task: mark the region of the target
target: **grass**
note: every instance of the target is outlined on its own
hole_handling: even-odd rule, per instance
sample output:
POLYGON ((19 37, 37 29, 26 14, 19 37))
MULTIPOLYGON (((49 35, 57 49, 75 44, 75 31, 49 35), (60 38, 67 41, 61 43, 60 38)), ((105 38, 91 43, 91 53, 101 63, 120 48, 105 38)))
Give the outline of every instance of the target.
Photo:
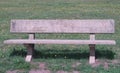
MULTIPOLYGON (((88 62, 88 57, 89 51, 88 46, 84 45, 36 45, 36 50, 35 59, 33 59, 33 62, 46 62, 49 70, 55 72, 59 70, 69 71, 70 72, 76 70, 81 72, 82 73, 118 73, 120 72, 119 67, 120 67, 120 63, 119 62, 114 64, 111 62, 114 60, 120 61, 120 34, 120 1, 118 0, 33 0, 0 0, 0 73, 4 73, 9 70, 22 70, 26 72, 26 73, 30 70, 37 67, 29 63, 24 62, 24 58, 26 53, 26 49, 21 45, 7 45, 3 44, 3 41, 7 39, 14 38, 27 38, 27 34, 12 34, 9 32, 10 22, 11 19, 114 19, 115 21, 115 34, 105 34, 107 35, 102 34, 98 34, 96 35, 96 39, 115 39, 117 44, 113 46, 103 45, 97 45, 96 50, 97 54, 96 52, 97 58, 103 63, 99 66, 94 68, 89 65, 88 62), (75 62, 80 62, 81 64, 77 67, 75 68, 71 67, 73 63, 77 63, 75 62), (104 62, 106 62, 106 60, 109 64, 109 69, 104 69, 104 62), (80 56, 82 57, 77 57, 80 56)), ((87 39, 89 38, 88 34, 72 34, 74 35, 68 34, 36 34, 36 38, 57 38, 66 39, 64 38, 71 39, 87 39)))

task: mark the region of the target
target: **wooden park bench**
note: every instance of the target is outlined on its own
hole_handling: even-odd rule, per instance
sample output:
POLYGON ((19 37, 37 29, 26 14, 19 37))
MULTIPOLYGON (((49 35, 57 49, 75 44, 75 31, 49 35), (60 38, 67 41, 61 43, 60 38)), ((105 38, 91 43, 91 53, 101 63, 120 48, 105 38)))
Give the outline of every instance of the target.
POLYGON ((24 44, 27 49, 27 55, 25 60, 28 62, 30 62, 31 61, 34 47, 35 44, 78 44, 76 45, 84 44, 89 45, 90 51, 89 62, 90 64, 95 63, 95 46, 96 44, 101 45, 114 45, 117 43, 113 40, 96 40, 95 38, 95 34, 107 34, 114 33, 114 20, 110 19, 97 19, 75 20, 60 19, 52 20, 47 20, 42 19, 38 20, 11 20, 11 23, 10 32, 15 33, 24 33, 29 34, 29 38, 27 39, 13 39, 5 40, 4 43, 7 44, 24 44), (65 34, 70 33, 71 35, 75 33, 79 34, 81 33, 90 34, 90 38, 89 40, 73 39, 39 39, 35 38, 35 33, 42 33, 46 34, 53 33, 63 33, 65 34))

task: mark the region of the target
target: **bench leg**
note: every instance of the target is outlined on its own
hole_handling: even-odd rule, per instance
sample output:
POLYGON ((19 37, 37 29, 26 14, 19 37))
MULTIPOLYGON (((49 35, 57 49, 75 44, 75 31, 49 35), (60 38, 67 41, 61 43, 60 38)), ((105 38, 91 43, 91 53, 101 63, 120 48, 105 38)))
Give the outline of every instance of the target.
POLYGON ((89 46, 90 50, 89 63, 90 64, 96 63, 95 62, 95 45, 94 44, 90 44, 89 46))
POLYGON ((24 44, 24 45, 27 49, 27 54, 25 60, 26 62, 30 62, 32 59, 33 52, 34 50, 34 44, 24 44))

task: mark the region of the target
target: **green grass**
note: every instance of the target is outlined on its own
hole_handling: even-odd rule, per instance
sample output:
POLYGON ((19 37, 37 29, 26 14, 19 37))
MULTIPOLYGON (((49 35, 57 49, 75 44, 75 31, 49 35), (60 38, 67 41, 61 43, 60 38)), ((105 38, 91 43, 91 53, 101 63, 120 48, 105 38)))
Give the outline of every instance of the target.
MULTIPOLYGON (((120 0, 33 0, 0 0, 0 73, 4 73, 8 70, 23 70, 27 72, 29 70, 37 67, 23 61, 26 53, 26 49, 21 45, 7 45, 3 44, 3 41, 7 39, 14 38, 27 38, 27 34, 12 34, 9 32, 10 26, 10 20, 13 19, 114 19, 115 21, 115 34, 105 34, 107 35, 101 34, 97 34, 96 37, 98 39, 111 39, 116 40, 117 44, 113 46, 105 45, 97 45, 96 50, 97 48, 97 54, 99 60, 100 58, 100 61, 106 62, 106 58, 108 62, 109 60, 109 69, 105 70, 102 63, 99 67, 94 68, 89 65, 88 62, 88 57, 89 51, 88 46, 84 45, 36 45, 36 50, 35 59, 33 59, 33 62, 46 62, 48 66, 48 69, 54 72, 58 70, 71 71, 76 70, 81 72, 82 73, 120 73, 119 66, 120 68, 120 63, 114 64, 111 63, 112 60, 116 60, 120 61, 120 34, 120 0), (75 62, 79 62, 82 64, 76 68, 72 68, 71 65, 75 62), (84 58, 82 58, 76 57, 80 55, 84 58), (86 54, 88 55, 83 55, 86 54)), ((59 38, 66 39, 64 38, 71 39, 87 39, 89 38, 88 34, 72 34, 74 35, 68 34, 36 34, 36 38, 59 38)))

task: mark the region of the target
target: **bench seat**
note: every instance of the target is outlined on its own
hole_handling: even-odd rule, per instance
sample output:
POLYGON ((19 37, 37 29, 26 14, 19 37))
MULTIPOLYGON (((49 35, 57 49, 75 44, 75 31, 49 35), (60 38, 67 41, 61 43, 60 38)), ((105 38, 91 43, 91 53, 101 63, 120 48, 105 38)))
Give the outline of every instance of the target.
POLYGON ((113 45, 111 44, 115 45, 117 43, 113 40, 73 40, 59 39, 12 39, 4 41, 5 44, 99 44, 106 45, 104 44, 113 45))

